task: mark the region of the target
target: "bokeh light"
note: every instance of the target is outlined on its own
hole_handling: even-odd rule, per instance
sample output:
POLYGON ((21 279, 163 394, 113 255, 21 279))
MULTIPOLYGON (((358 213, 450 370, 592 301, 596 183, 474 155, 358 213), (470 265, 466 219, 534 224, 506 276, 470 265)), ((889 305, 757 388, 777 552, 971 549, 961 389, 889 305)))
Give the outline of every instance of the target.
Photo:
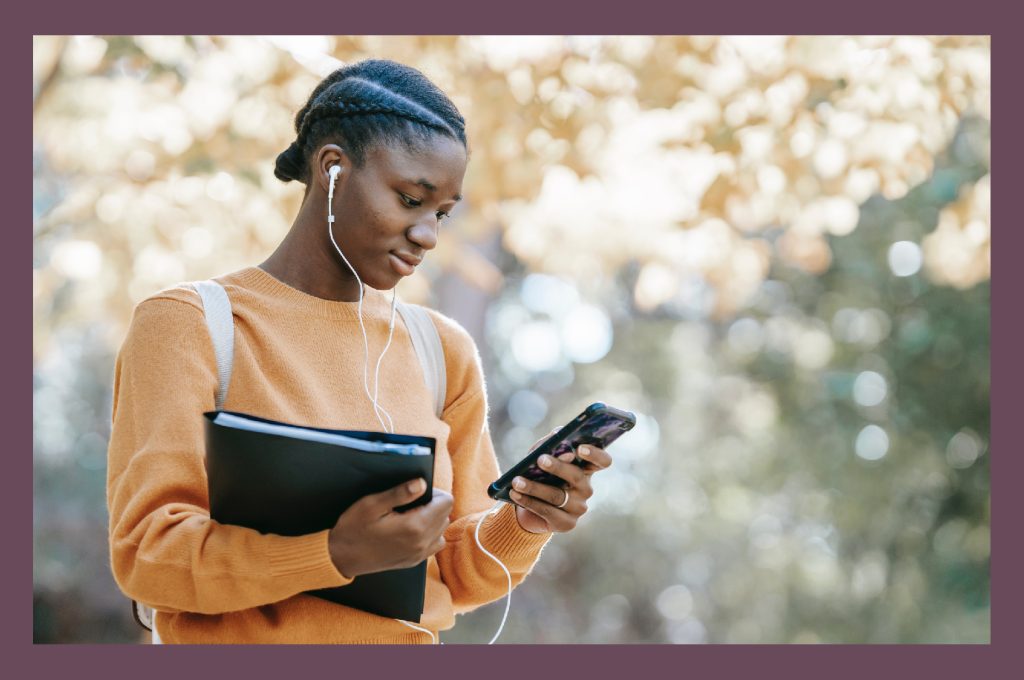
POLYGON ((896 276, 905 277, 914 275, 921 269, 923 258, 921 250, 917 244, 907 241, 900 241, 892 245, 888 252, 888 259, 889 267, 896 276))
MULTIPOLYGON (((34 569, 35 641, 133 642, 139 634, 109 573, 104 478, 114 357, 138 301, 180 281, 206 278, 263 261, 286 234, 302 201, 302 187, 273 177, 273 159, 294 139, 293 116, 318 81, 338 65, 373 56, 417 65, 449 94, 466 117, 472 155, 461 204, 417 274, 398 286, 402 299, 432 306, 463 324, 480 347, 490 408, 489 429, 503 469, 520 459, 534 442, 598 400, 636 413, 637 426, 608 448, 615 464, 593 477, 595 494, 577 529, 553 540, 514 599, 503 643, 989 643, 989 383, 991 39, 982 36, 36 36, 33 41, 34 569)), ((443 641, 476 641, 501 604, 464 614, 443 641)))
POLYGON ((889 451, 890 442, 888 435, 884 429, 876 425, 867 425, 857 435, 854 447, 857 455, 863 459, 870 461, 881 460, 889 451))

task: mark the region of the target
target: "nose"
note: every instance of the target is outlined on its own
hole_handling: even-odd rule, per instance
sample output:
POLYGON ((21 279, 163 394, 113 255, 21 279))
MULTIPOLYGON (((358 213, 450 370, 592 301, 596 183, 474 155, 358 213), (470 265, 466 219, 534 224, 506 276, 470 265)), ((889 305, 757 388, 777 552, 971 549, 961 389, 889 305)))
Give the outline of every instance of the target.
POLYGON ((425 250, 431 250, 436 247, 438 239, 438 220, 435 218, 428 218, 418 222, 407 230, 407 238, 413 243, 425 250))

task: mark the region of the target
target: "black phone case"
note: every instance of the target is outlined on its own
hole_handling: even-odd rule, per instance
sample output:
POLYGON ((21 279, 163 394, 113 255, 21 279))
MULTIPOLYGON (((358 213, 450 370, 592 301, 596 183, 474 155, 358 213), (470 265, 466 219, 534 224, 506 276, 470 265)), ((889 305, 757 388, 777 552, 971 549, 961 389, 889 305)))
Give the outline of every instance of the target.
MULTIPOLYGON (((574 452, 581 444, 590 444, 605 449, 621 435, 635 426, 636 419, 633 413, 612 407, 600 402, 592 404, 578 416, 542 443, 532 452, 489 486, 488 494, 492 499, 512 502, 509 494, 512 480, 517 476, 553 486, 562 487, 563 480, 546 472, 536 464, 541 455, 548 454, 556 457, 566 452, 574 452)), ((573 463, 581 466, 584 462, 577 458, 573 463)))

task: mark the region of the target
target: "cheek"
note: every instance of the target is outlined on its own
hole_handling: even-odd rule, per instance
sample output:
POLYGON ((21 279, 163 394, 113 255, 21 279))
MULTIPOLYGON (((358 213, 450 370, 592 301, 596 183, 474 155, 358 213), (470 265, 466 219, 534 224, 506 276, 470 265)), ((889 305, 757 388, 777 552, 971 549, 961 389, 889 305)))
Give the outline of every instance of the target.
POLYGON ((377 192, 371 193, 367 192, 359 194, 359 199, 347 213, 345 221, 350 224, 353 232, 359 232, 358 240, 368 250, 379 250, 379 241, 392 239, 396 233, 400 233, 405 229, 408 216, 400 205, 394 205, 399 202, 385 193, 377 192))
POLYGON ((374 210, 368 216, 366 227, 367 229, 368 238, 378 243, 384 242, 390 240, 397 231, 401 229, 401 224, 393 212, 386 210, 374 210))
POLYGON ((359 240, 370 246, 380 237, 388 233, 389 225, 393 225, 395 221, 394 216, 381 206, 364 203, 359 210, 349 215, 353 230, 359 232, 359 240))
POLYGON ((393 231, 397 225, 401 223, 402 216, 400 208, 390 203, 387 196, 378 196, 364 202, 364 216, 365 223, 373 233, 382 234, 393 231))
POLYGON ((375 191, 365 183, 360 183, 354 188, 349 216, 363 223, 377 222, 387 211, 386 199, 379 191, 375 191))

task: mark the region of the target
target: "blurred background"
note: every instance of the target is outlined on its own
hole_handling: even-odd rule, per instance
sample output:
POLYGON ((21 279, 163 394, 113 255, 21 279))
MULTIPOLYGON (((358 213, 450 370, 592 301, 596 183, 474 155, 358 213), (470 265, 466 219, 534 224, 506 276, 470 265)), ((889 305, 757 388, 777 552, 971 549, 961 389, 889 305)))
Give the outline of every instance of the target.
MULTIPOLYGON (((36 36, 33 43, 34 641, 39 642, 132 642, 143 638, 108 569, 105 473, 114 359, 136 303, 163 287, 257 264, 284 238, 303 191, 273 178, 273 158, 294 139, 293 117, 319 79, 341 64, 369 57, 391 58, 419 68, 451 96, 467 119, 471 153, 462 206, 444 224, 439 246, 397 292, 456 318, 475 336, 485 362, 494 442, 506 469, 538 438, 598 400, 636 412, 639 425, 609 448, 617 464, 596 478, 597 492, 580 527, 550 543, 531 577, 516 591, 502 643, 866 643, 989 642, 990 39, 986 37, 562 37, 178 37, 36 36)), ((463 616, 445 642, 485 642, 501 618, 502 602, 463 616)))

